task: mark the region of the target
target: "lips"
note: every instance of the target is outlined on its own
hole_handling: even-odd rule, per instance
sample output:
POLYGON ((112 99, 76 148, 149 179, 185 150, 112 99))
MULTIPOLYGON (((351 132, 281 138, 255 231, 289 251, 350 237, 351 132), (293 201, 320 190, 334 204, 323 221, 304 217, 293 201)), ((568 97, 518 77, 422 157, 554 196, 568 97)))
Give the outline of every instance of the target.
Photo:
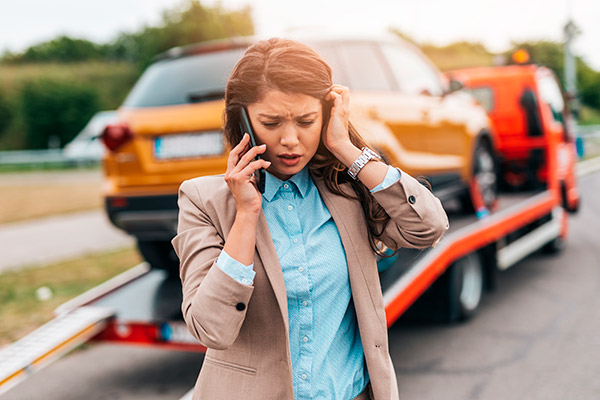
POLYGON ((298 154, 291 154, 286 153, 278 155, 279 160, 285 165, 292 166, 296 165, 300 160, 301 156, 298 154))

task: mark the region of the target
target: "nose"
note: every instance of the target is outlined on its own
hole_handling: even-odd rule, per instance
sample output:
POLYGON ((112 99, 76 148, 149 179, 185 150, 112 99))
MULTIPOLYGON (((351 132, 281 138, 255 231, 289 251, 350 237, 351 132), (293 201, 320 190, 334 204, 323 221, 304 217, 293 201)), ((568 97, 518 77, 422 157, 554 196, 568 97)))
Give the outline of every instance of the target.
POLYGON ((293 124, 289 123, 284 126, 281 134, 280 141, 281 145, 289 148, 293 148, 299 144, 299 136, 298 138, 299 133, 297 129, 293 124))

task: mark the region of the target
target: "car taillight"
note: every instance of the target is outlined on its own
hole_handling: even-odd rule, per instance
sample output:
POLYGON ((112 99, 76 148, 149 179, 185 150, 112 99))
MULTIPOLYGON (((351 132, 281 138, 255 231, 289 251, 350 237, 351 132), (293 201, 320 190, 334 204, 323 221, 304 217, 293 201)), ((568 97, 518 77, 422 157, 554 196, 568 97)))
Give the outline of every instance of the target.
POLYGON ((133 134, 127 124, 118 124, 116 125, 107 125, 102 133, 101 138, 106 147, 111 151, 115 151, 127 142, 133 138, 133 134))

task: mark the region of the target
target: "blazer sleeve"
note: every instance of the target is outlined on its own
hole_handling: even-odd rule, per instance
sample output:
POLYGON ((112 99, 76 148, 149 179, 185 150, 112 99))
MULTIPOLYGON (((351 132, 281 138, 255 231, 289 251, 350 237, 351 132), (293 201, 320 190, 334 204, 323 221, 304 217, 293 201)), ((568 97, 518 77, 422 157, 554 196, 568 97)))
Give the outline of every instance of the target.
POLYGON ((173 247, 180 260, 180 273, 183 295, 182 310, 185 321, 192 334, 206 347, 221 350, 229 348, 236 339, 246 315, 248 303, 254 290, 253 286, 242 284, 224 272, 215 264, 224 246, 224 241, 210 217, 202 206, 202 200, 194 182, 188 180, 181 184, 178 194, 178 205, 179 209, 177 235, 172 240, 173 247))
POLYGON ((386 188, 372 193, 373 197, 384 209, 390 217, 381 234, 378 238, 388 247, 393 250, 402 247, 425 248, 436 245, 449 227, 448 218, 439 199, 432 194, 428 189, 407 173, 402 172, 401 178, 390 186, 386 188))

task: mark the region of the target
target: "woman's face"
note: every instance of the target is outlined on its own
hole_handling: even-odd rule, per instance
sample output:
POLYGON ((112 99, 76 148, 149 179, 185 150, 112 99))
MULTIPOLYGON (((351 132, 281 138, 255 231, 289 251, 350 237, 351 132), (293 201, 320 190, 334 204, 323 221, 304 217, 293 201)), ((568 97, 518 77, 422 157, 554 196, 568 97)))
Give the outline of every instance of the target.
POLYGON ((271 163, 268 172, 282 180, 286 180, 303 169, 316 153, 320 142, 323 117, 321 103, 318 99, 308 95, 296 93, 292 94, 286 93, 276 90, 269 90, 261 100, 248 106, 248 111, 258 144, 266 144, 266 150, 262 157, 271 163))

